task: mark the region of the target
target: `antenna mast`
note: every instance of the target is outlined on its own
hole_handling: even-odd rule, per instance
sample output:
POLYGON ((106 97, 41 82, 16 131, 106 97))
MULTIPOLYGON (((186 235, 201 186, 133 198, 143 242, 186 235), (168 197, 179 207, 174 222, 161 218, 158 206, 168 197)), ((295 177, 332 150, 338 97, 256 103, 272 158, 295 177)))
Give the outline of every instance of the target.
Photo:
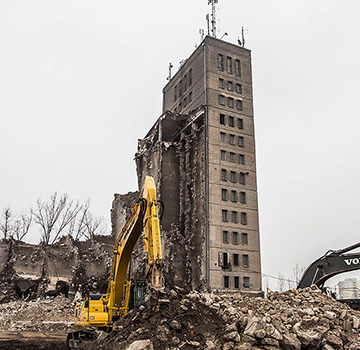
POLYGON ((213 37, 216 38, 216 9, 215 4, 219 3, 218 2, 218 0, 208 0, 208 5, 211 4, 212 8, 211 22, 212 28, 211 32, 213 37))
POLYGON ((171 71, 173 67, 172 63, 170 61, 169 66, 169 76, 166 78, 169 82, 171 80, 172 76, 171 71))

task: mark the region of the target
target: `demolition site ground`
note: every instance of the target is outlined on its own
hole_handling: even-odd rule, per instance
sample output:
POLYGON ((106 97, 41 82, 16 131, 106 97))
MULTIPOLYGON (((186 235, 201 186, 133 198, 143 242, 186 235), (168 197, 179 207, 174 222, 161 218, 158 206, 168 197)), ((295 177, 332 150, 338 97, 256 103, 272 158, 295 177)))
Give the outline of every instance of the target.
MULTIPOLYGON (((144 303, 135 309, 131 310, 126 317, 117 321, 111 334, 101 333, 97 340, 86 346, 87 350, 103 349, 110 350, 120 349, 129 350, 187 350, 194 349, 219 350, 282 349, 291 350, 314 349, 328 350, 339 349, 360 349, 360 313, 326 295, 316 287, 312 286, 301 290, 269 293, 267 298, 255 298, 237 294, 217 294, 192 291, 188 293, 177 287, 168 291, 153 291, 147 295, 144 303)), ((18 300, 0 304, 0 349, 65 349, 66 334, 72 329, 74 302, 62 296, 29 301, 18 300)))

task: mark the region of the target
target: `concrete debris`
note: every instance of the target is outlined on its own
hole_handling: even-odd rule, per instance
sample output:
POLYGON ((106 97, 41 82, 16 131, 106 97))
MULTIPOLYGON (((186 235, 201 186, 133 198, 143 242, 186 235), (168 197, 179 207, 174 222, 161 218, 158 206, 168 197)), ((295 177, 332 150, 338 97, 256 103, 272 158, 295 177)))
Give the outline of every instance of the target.
POLYGON ((168 292, 154 291, 147 297, 144 305, 129 312, 127 316, 116 323, 116 330, 103 339, 95 342, 89 349, 129 349, 142 343, 159 350, 216 349, 240 350, 261 349, 271 350, 280 349, 290 350, 313 349, 360 349, 359 323, 360 313, 322 293, 316 286, 302 290, 290 291, 282 293, 270 292, 267 299, 254 298, 238 294, 221 294, 192 292, 186 294, 178 289, 168 292))
POLYGON ((67 333, 68 330, 72 328, 74 319, 74 303, 64 296, 58 296, 56 297, 41 298, 29 301, 19 300, 6 303, 0 304, 0 332, 12 332, 16 331, 29 332, 36 332, 40 331, 45 332, 62 332, 67 333))

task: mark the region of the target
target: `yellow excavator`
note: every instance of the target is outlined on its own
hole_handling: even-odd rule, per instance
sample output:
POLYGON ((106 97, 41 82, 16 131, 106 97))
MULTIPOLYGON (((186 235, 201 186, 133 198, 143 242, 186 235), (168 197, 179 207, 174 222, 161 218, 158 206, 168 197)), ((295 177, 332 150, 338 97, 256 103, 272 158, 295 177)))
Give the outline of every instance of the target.
POLYGON ((67 339, 67 345, 68 349, 79 349, 87 342, 95 340, 99 334, 98 330, 110 332, 115 321, 126 315, 129 309, 129 305, 131 286, 131 279, 127 280, 129 265, 134 247, 137 240, 141 235, 142 237, 146 259, 146 280, 153 288, 162 288, 163 284, 162 275, 163 265, 160 230, 159 215, 159 202, 156 197, 156 189, 153 177, 146 176, 141 194, 134 204, 133 209, 116 240, 108 286, 106 294, 98 294, 88 295, 78 300, 75 307, 75 325, 78 329, 68 334, 67 339))

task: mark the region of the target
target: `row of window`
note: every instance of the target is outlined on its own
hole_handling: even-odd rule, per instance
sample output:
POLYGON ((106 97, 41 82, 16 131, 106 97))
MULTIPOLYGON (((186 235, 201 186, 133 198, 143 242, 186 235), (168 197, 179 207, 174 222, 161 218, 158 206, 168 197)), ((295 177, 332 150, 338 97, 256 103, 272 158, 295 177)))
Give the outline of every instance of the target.
MULTIPOLYGON (((222 221, 224 222, 228 222, 230 217, 232 223, 238 223, 238 219, 239 213, 236 211, 229 211, 225 209, 223 209, 222 212, 222 221)), ((243 225, 247 225, 247 213, 243 212, 241 212, 240 215, 240 223, 243 225)))
MULTIPOLYGON (((218 255, 218 265, 224 268, 229 268, 231 265, 236 266, 240 266, 239 259, 239 254, 236 253, 232 254, 232 265, 230 259, 230 254, 226 252, 219 252, 218 255)), ((243 254, 242 257, 242 267, 247 268, 249 268, 249 257, 247 254, 243 254)))
MULTIPOLYGON (((231 81, 226 81, 226 86, 228 91, 234 91, 234 87, 235 85, 235 89, 236 93, 242 94, 242 85, 238 83, 235 83, 235 84, 231 81)), ((219 88, 224 89, 225 89, 225 80, 221 78, 219 78, 219 88)))
MULTIPOLYGON (((237 145, 240 147, 244 147, 244 137, 242 136, 238 136, 231 134, 229 134, 228 137, 229 144, 234 145, 236 145, 236 137, 237 139, 237 145)), ((220 132, 220 142, 225 143, 226 141, 226 133, 222 132, 220 132)))
MULTIPOLYGON (((232 244, 236 245, 239 244, 239 233, 235 231, 231 232, 232 244)), ((230 243, 230 239, 229 235, 230 235, 229 231, 225 230, 223 230, 222 233, 223 238, 223 242, 224 244, 228 244, 230 243)), ((248 245, 248 233, 243 233, 242 231, 241 236, 241 244, 244 245, 248 245)))
MULTIPOLYGON (((226 120, 227 118, 228 124, 228 126, 233 127, 235 127, 235 118, 232 116, 228 116, 226 119, 226 116, 224 114, 220 114, 220 120, 219 118, 220 124, 221 125, 226 125, 226 120)), ((244 126, 243 119, 239 118, 237 118, 237 127, 240 129, 244 129, 244 126)))
POLYGON ((248 175, 248 173, 240 172, 239 175, 234 171, 228 171, 225 169, 221 169, 221 180, 223 181, 227 181, 229 175, 229 178, 230 182, 235 183, 237 182, 237 176, 239 176, 239 183, 243 185, 247 184, 246 183, 246 175, 248 175))
MULTIPOLYGON (((240 289, 240 277, 235 275, 233 280, 234 282, 233 288, 236 289, 240 289)), ((243 278, 243 283, 242 287, 245 288, 250 288, 250 278, 245 276, 243 278)), ((224 288, 230 288, 230 277, 228 276, 223 276, 224 286, 224 288)))
POLYGON ((192 91, 190 91, 188 95, 184 97, 184 99, 179 103, 178 107, 175 107, 174 111, 177 112, 181 112, 182 109, 186 107, 188 103, 192 102, 192 91))
POLYGON ((227 100, 227 106, 230 108, 234 108, 234 102, 236 101, 236 108, 239 110, 243 110, 243 102, 242 100, 233 100, 235 99, 231 97, 227 97, 227 98, 223 95, 219 94, 219 104, 225 106, 226 98, 227 100))
POLYGON ((188 87, 190 87, 192 84, 192 69, 190 69, 187 74, 184 75, 183 79, 180 80, 178 84, 174 88, 174 101, 175 101, 185 93, 188 87))
MULTIPOLYGON (((233 190, 229 191, 226 189, 221 189, 221 197, 222 201, 228 201, 229 199, 229 193, 230 195, 230 201, 234 203, 236 203, 238 200, 238 195, 237 191, 233 190)), ((239 202, 243 204, 246 204, 246 193, 244 192, 239 192, 239 202)))
MULTIPOLYGON (((227 73, 232 74, 233 72, 233 61, 232 57, 228 56, 226 58, 226 69, 227 73)), ((224 55, 222 54, 218 54, 218 68, 220 71, 224 71, 224 55)), ((241 75, 241 64, 239 59, 235 59, 235 75, 240 77, 241 75)))
POLYGON ((220 153, 220 160, 224 161, 228 161, 231 163, 235 163, 237 162, 238 164, 245 165, 245 155, 241 154, 238 154, 238 155, 233 152, 228 152, 224 150, 221 150, 220 153))

